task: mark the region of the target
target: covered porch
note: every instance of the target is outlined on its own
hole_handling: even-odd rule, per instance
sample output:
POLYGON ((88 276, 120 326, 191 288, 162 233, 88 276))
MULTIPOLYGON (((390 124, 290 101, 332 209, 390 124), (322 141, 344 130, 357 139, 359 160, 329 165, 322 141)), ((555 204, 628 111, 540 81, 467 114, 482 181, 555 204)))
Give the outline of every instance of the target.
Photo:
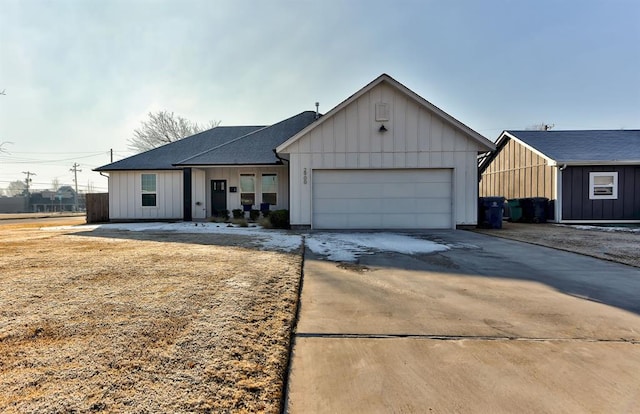
POLYGON ((246 211, 267 209, 272 211, 289 208, 289 181, 287 165, 265 165, 263 166, 227 166, 205 167, 191 167, 183 169, 184 185, 184 220, 188 221, 193 220, 197 221, 221 215, 226 211, 230 214, 235 209, 242 209, 246 211))

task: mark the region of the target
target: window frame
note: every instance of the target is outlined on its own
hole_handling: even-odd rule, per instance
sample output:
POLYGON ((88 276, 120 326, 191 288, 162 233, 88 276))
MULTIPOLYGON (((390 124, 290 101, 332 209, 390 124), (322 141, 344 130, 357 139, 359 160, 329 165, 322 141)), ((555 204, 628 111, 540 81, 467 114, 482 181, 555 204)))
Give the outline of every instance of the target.
POLYGON ((605 199, 613 200, 618 199, 618 172, 611 171, 609 172, 589 172, 589 199, 594 200, 607 200, 605 199), (596 184, 595 181, 596 177, 612 177, 612 184, 610 185, 596 184), (596 188, 604 188, 602 187, 611 188, 611 194, 596 194, 596 188))
POLYGON ((157 181, 157 173, 141 173, 140 177, 141 189, 141 195, 140 199, 142 208, 158 208, 157 181), (148 176, 153 176, 153 190, 145 189, 145 177, 150 177, 148 176), (154 198, 153 197, 154 205, 145 205, 145 196, 148 196, 153 194, 154 198))
POLYGON ((264 194, 274 194, 274 203, 269 202, 270 205, 277 205, 278 201, 278 174, 274 172, 266 172, 261 174, 261 183, 260 181, 261 187, 261 203, 265 203, 265 199, 264 194), (274 185, 275 187, 273 192, 264 192, 264 176, 270 177, 274 177, 274 185))
POLYGON ((239 185, 240 203, 242 206, 249 205, 253 206, 256 205, 256 174, 254 173, 240 173, 239 176, 239 185), (249 192, 243 191, 243 184, 242 177, 244 176, 251 176, 253 179, 253 192, 249 192), (253 203, 252 204, 248 204, 244 202, 243 197, 244 194, 248 194, 246 195, 252 194, 253 203))

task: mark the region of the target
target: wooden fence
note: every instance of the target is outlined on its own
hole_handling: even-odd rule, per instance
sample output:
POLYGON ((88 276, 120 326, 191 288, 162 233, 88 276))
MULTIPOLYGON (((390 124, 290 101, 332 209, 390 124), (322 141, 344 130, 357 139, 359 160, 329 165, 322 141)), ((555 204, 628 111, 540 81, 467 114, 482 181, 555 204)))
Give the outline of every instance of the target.
POLYGON ((90 193, 86 195, 86 203, 87 223, 94 223, 105 222, 109 221, 109 197, 108 193, 90 193))

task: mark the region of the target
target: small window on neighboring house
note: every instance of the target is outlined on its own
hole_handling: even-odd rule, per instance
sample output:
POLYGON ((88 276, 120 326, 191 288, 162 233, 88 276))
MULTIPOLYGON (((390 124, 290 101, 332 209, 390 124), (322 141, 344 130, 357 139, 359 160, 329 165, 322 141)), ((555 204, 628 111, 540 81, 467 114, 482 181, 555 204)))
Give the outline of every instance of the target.
POLYGON ((255 205, 255 174, 240 174, 240 189, 241 205, 255 205))
POLYGON ((272 205, 277 205, 277 174, 262 174, 262 203, 268 203, 272 205))
POLYGON ((589 186, 590 190, 589 197, 591 199, 618 199, 618 172, 589 172, 589 186))
POLYGON ((144 207, 153 207, 157 206, 156 178, 156 174, 141 174, 141 187, 142 191, 141 204, 144 207))

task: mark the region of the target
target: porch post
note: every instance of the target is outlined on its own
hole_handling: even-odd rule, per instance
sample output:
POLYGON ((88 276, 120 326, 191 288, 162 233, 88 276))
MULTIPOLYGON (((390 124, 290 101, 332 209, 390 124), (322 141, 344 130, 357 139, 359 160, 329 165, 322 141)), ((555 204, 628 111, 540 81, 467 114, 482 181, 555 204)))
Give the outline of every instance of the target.
POLYGON ((183 171, 183 221, 192 221, 192 168, 184 168, 183 171))

